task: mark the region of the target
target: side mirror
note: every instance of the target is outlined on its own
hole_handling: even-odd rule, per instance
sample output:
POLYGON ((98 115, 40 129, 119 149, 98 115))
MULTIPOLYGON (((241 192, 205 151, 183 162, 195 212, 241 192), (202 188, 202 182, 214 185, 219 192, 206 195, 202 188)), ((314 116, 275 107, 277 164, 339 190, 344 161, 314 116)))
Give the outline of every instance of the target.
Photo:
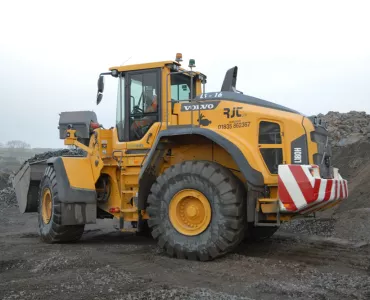
POLYGON ((99 76, 98 83, 98 91, 99 93, 103 93, 104 89, 104 76, 99 76))
POLYGON ((98 106, 101 101, 103 97, 104 85, 104 76, 100 75, 97 83, 98 87, 97 97, 96 102, 98 106))
POLYGON ((101 101, 103 97, 103 94, 99 92, 98 91, 97 96, 96 104, 97 104, 98 106, 101 101))

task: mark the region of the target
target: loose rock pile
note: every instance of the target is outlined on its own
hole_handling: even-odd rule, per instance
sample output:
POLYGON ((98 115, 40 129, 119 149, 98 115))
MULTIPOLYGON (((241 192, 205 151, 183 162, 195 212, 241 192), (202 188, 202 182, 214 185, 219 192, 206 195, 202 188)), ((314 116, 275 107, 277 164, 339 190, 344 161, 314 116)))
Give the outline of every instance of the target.
POLYGON ((10 187, 3 188, 5 189, 0 190, 0 211, 1 211, 5 208, 12 206, 17 206, 16 196, 15 193, 14 189, 10 187))
POLYGON ((25 163, 27 162, 31 163, 32 162, 40 161, 48 159, 52 157, 65 156, 82 156, 86 155, 85 151, 84 151, 81 149, 61 149, 61 150, 45 152, 45 153, 38 154, 31 158, 26 161, 25 163))
POLYGON ((0 190, 9 186, 9 179, 10 173, 5 171, 0 171, 0 190))
POLYGON ((364 112, 351 111, 347 113, 342 113, 330 111, 325 115, 321 114, 317 115, 329 124, 327 128, 330 134, 332 146, 338 146, 340 147, 349 145, 355 143, 359 141, 370 141, 370 116, 364 112))

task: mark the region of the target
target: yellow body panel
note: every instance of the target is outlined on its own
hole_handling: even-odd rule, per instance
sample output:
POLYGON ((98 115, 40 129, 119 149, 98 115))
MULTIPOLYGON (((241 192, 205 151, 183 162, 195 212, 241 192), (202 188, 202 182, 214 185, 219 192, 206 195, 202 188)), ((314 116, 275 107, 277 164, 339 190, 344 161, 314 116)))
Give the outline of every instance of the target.
MULTIPOLYGON (((260 152, 261 146, 258 142, 259 123, 262 121, 269 121, 279 123, 282 133, 282 145, 264 145, 263 148, 275 147, 273 148, 281 147, 283 150, 283 160, 287 163, 292 162, 290 142, 305 134, 303 126, 301 125, 303 116, 289 112, 279 111, 273 109, 252 105, 224 100, 220 97, 220 102, 215 110, 202 110, 203 119, 212 121, 208 126, 200 126, 203 128, 214 131, 237 146, 248 160, 251 166, 262 173, 266 184, 272 184, 277 183, 277 176, 270 173, 264 161, 260 152), (224 109, 228 108, 232 111, 234 107, 238 109, 241 117, 229 118, 224 114, 224 109)), ((199 115, 198 111, 180 112, 181 103, 174 105, 174 114, 176 114, 178 119, 178 125, 184 125, 191 124, 191 116, 193 113, 193 125, 199 119, 199 115)), ((199 102, 202 103, 215 103, 216 101, 211 100, 199 102)), ((229 160, 229 156, 225 157, 229 160)))
POLYGON ((63 162, 69 183, 72 188, 95 190, 95 181, 93 175, 90 158, 70 157, 62 157, 63 162))

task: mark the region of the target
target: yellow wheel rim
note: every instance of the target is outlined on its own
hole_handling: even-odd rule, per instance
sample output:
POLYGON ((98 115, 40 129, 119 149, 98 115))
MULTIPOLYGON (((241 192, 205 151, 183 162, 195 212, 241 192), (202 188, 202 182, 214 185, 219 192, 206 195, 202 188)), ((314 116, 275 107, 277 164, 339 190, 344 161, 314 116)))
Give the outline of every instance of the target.
POLYGON ((52 198, 50 189, 45 189, 43 193, 42 202, 42 216, 44 224, 48 224, 50 222, 52 213, 52 198))
POLYGON ((211 218, 211 207, 209 202, 207 198, 200 192, 196 190, 192 189, 186 189, 177 193, 172 199, 169 206, 169 217, 172 224, 177 231, 183 234, 188 236, 192 236, 197 235, 203 232, 208 226, 210 222, 211 218))

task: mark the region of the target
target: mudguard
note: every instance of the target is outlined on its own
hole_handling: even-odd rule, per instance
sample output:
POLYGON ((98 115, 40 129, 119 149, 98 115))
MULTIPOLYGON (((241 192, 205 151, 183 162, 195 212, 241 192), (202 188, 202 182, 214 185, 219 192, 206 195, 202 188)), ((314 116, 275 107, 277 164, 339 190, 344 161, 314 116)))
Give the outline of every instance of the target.
POLYGON ((61 204, 61 211, 62 225, 72 225, 96 223, 97 207, 95 184, 90 159, 86 157, 54 157, 47 161, 47 165, 53 165, 56 173, 56 179, 58 186, 58 197, 61 204))
POLYGON ((164 130, 159 133, 154 143, 145 160, 140 172, 139 179, 139 209, 145 209, 146 196, 146 182, 148 182, 148 178, 146 178, 145 173, 150 166, 159 142, 162 138, 181 135, 187 135, 191 134, 200 135, 206 137, 222 147, 230 154, 240 169, 247 182, 252 186, 256 188, 264 186, 264 179, 262 173, 252 168, 247 159, 238 147, 222 136, 211 130, 202 128, 192 127, 179 128, 177 125, 176 128, 164 130))
POLYGON ((53 157, 47 160, 44 160, 31 163, 26 162, 13 178, 13 187, 15 188, 16 196, 20 212, 22 213, 37 212, 38 209, 39 187, 47 165, 53 165, 56 173, 56 178, 58 186, 58 197, 61 207, 62 225, 70 225, 96 223, 96 213, 97 207, 95 185, 95 178, 92 170, 90 158, 86 157, 53 157))

